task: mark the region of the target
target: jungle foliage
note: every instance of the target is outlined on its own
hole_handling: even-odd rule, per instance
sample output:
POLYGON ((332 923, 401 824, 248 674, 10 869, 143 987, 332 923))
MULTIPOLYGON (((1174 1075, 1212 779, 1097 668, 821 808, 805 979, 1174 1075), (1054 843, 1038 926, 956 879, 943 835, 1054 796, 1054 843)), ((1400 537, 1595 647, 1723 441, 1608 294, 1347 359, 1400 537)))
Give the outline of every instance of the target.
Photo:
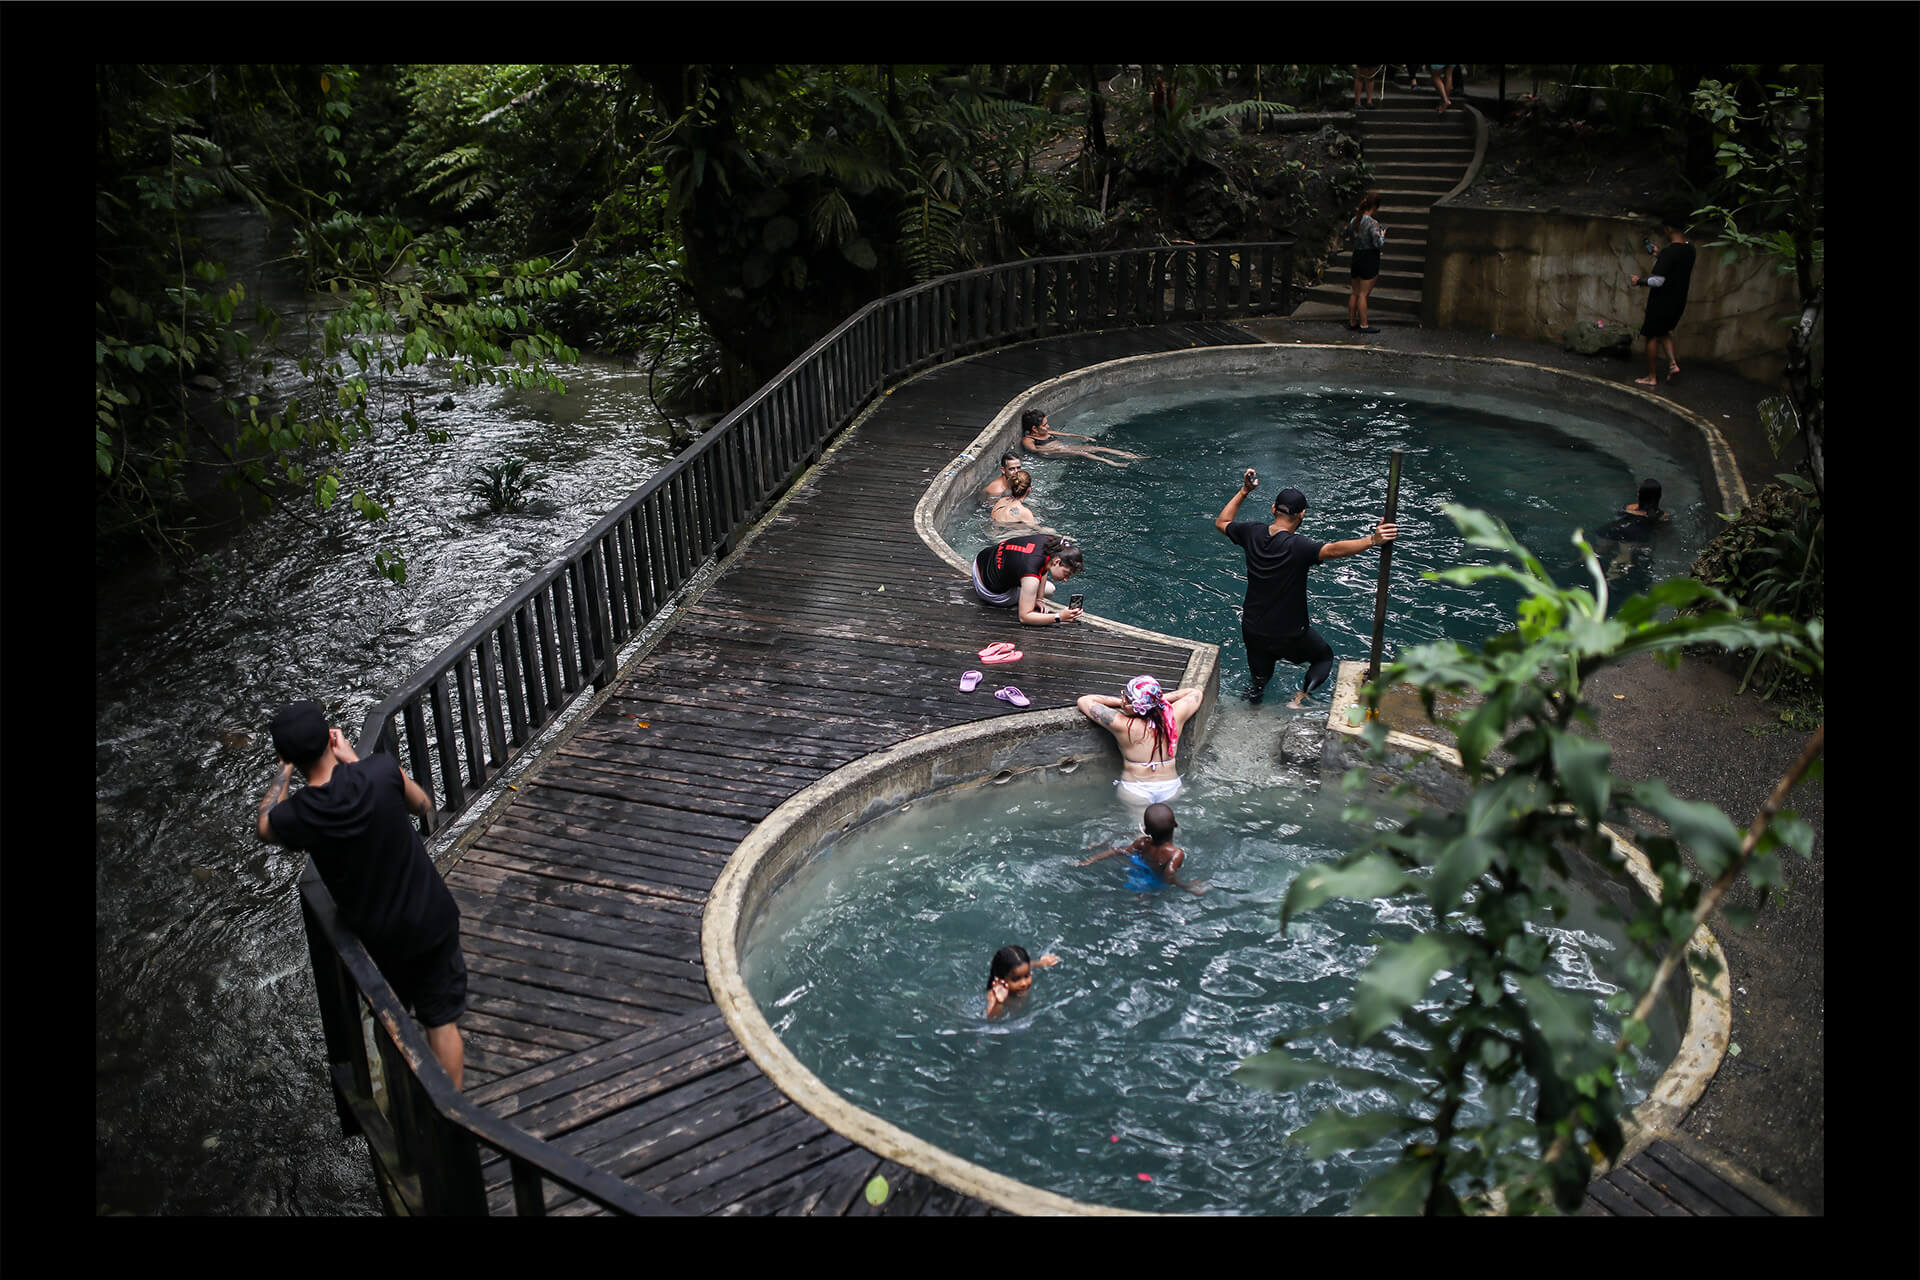
MULTIPOLYGON (((377 521, 380 497, 355 488, 343 459, 382 427, 438 434, 414 412, 412 396, 435 380, 550 384, 585 345, 642 363, 665 413, 721 410, 870 298, 949 272, 1019 257, 1193 237, 1178 205, 1199 193, 1198 236, 1261 234, 1277 213, 1275 177, 1230 156, 1237 137, 1307 82, 1300 68, 1144 67, 1110 103, 1101 86, 1117 68, 1030 66, 495 65, 103 65, 96 68, 96 528, 105 545, 130 532, 175 555, 187 554, 210 478, 259 506, 300 494, 314 521, 343 506, 377 521), (275 310, 253 296, 206 240, 203 214, 238 205, 269 219, 283 268, 311 301, 275 310)), ((404 575, 403 550, 389 545, 376 562, 389 577, 404 575)), ((1329 196, 1287 172, 1295 206, 1329 196)))
MULTIPOLYGON (((1383 670, 1363 696, 1377 708, 1381 691, 1403 682, 1418 688, 1428 716, 1454 733, 1471 792, 1458 808, 1383 809, 1362 798, 1363 771, 1348 775, 1349 819, 1380 831, 1372 843, 1334 864, 1302 868, 1284 900, 1283 926, 1332 898, 1422 900, 1438 923, 1406 940, 1384 942, 1356 983, 1349 1009, 1330 1023, 1285 1034, 1241 1065, 1235 1077, 1258 1088, 1294 1089, 1329 1076, 1379 1102, 1358 1115, 1328 1108, 1291 1137, 1318 1157, 1395 1138, 1402 1144, 1395 1162, 1363 1188, 1352 1209, 1360 1213, 1457 1215, 1499 1203, 1508 1213, 1571 1212, 1579 1207, 1597 1162, 1617 1159, 1625 1140, 1622 1080, 1633 1068, 1631 1049, 1648 1043, 1647 1015, 1670 975, 1684 962, 1701 981, 1713 977, 1714 962, 1689 941, 1729 888, 1745 877, 1766 897, 1780 883, 1779 850, 1811 854, 1812 829, 1778 804, 1799 778, 1814 776, 1823 729, 1746 835, 1718 808, 1674 797, 1659 780, 1623 787, 1609 774, 1610 747, 1576 728, 1595 723, 1581 689, 1602 668, 1648 652, 1673 666, 1685 646, 1708 645, 1768 652, 1805 671, 1824 665, 1819 626, 1738 608, 1728 596, 1692 578, 1671 579, 1609 611, 1607 579, 1591 547, 1579 539, 1593 591, 1558 587, 1504 525, 1478 511, 1446 507, 1467 542, 1504 559, 1425 576, 1462 584, 1502 577, 1526 592, 1518 625, 1476 651, 1454 642, 1422 646, 1383 670), (1576 860, 1626 884, 1626 863, 1601 826, 1609 825, 1645 852, 1661 884, 1660 902, 1642 900, 1627 925, 1627 974, 1642 996, 1609 998, 1623 1028, 1611 1047, 1594 1036, 1591 992, 1560 990, 1546 978, 1552 941, 1535 920, 1562 918, 1576 860), (1375 1045, 1414 1069, 1418 1084, 1340 1063, 1339 1046, 1375 1045), (1535 1104, 1522 1111, 1523 1085, 1535 1104)), ((1376 719, 1365 730, 1371 750, 1384 760, 1386 728, 1376 719)))
MULTIPOLYGON (((413 226, 392 212, 354 208, 349 139, 362 72, 325 66, 168 67, 97 66, 95 252, 97 534, 135 531, 166 551, 185 553, 194 515, 185 500, 191 470, 266 503, 302 493, 319 514, 340 502, 371 521, 385 514, 377 498, 347 484, 341 456, 385 421, 433 435, 416 416, 406 392, 428 368, 456 384, 505 382, 561 388, 556 371, 578 355, 538 319, 534 309, 574 289, 579 275, 543 258, 504 261, 472 256, 455 226, 413 226), (254 304, 203 245, 193 215, 235 201, 248 205, 282 227, 309 304, 296 316, 254 304), (278 364, 298 369, 296 389, 270 404, 266 387, 278 364)), ((375 568, 387 577, 405 578, 404 549, 391 544, 376 551, 375 568)))

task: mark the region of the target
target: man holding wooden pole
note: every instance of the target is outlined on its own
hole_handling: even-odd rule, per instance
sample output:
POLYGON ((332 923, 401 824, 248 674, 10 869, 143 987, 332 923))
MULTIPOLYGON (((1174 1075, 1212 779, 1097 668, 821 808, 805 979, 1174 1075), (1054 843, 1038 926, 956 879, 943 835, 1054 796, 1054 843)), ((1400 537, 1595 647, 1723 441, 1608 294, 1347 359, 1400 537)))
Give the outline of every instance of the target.
POLYGON ((1307 666, 1301 685, 1288 706, 1296 709, 1325 682, 1335 666, 1332 648, 1309 624, 1306 572, 1320 561, 1346 557, 1394 542, 1398 526, 1383 518, 1369 536, 1327 543, 1316 542, 1297 533, 1308 505, 1304 494, 1293 488, 1282 489, 1274 500, 1272 522, 1234 522, 1241 502, 1258 485, 1254 468, 1247 468, 1240 487, 1213 521, 1217 530, 1244 549, 1249 579, 1242 613, 1242 632, 1252 680, 1244 697, 1257 705, 1278 661, 1307 666))

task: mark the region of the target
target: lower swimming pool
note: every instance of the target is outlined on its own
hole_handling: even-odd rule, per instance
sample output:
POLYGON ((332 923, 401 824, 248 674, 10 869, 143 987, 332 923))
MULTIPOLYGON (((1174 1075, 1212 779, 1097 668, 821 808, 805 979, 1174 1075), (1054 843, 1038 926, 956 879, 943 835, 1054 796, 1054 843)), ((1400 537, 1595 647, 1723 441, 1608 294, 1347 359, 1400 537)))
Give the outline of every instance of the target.
MULTIPOLYGON (((742 946, 741 970, 754 1000, 791 1053, 842 1098, 957 1156, 1025 1183, 1090 1204, 1168 1212, 1308 1214, 1341 1212, 1356 1188, 1393 1157, 1393 1142, 1315 1162, 1282 1139, 1326 1104, 1361 1104, 1331 1082, 1280 1095, 1242 1087, 1229 1077, 1242 1057, 1265 1049, 1273 1037, 1336 1017, 1378 940, 1401 939, 1430 924, 1417 904, 1334 902, 1279 930, 1285 890, 1303 865, 1336 857, 1364 835, 1340 821, 1340 798, 1274 765, 1249 713, 1217 728, 1176 803, 1187 878, 1207 882, 1207 893, 1130 890, 1123 858, 1079 868, 1078 861, 1138 834, 1113 796, 1109 771, 1087 764, 1069 778, 1051 772, 925 798, 849 833, 815 857, 770 902, 742 946), (1062 957, 1005 1018, 983 1017, 990 954, 1009 942, 1062 957)), ((1554 940, 1557 984, 1595 992, 1594 1034, 1611 1040, 1618 1024, 1599 1004, 1616 986, 1617 935, 1577 893, 1572 915, 1535 924, 1554 940)), ((1637 1103, 1678 1041, 1677 1020, 1665 1012, 1626 1096, 1637 1103)), ((1322 1046, 1325 1053, 1398 1076, 1405 1070, 1388 1053, 1322 1046)))

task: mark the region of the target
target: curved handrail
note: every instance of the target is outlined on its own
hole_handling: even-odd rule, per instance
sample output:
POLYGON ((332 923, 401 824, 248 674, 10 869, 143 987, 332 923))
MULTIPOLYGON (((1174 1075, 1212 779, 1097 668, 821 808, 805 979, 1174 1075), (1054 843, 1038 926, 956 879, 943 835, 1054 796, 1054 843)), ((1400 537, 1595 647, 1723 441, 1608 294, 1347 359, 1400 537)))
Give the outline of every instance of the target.
POLYGON ((729 551, 737 539, 877 394, 911 374, 953 358, 1049 334, 1101 327, 1283 313, 1292 305, 1291 241, 1173 246, 1032 259, 950 275, 870 302, 848 317, 734 409, 366 713, 360 750, 393 750, 435 801, 427 833, 456 818, 523 753, 546 726, 592 689, 604 689, 616 674, 619 650, 677 598, 702 564, 729 551))
MULTIPOLYGON (((1106 327, 1287 313, 1294 304, 1292 240, 1164 247, 1031 259, 949 275, 869 302, 823 336, 409 677, 364 717, 359 751, 392 751, 433 800, 422 830, 429 835, 463 813, 508 770, 528 758, 543 731, 617 676, 621 648, 679 600, 704 564, 729 552, 739 538, 881 391, 934 364, 1051 334, 1106 327)), ((544 1212, 543 1177, 616 1213, 672 1213, 671 1207, 508 1125, 459 1096, 360 943, 337 915, 311 861, 302 877, 302 901, 337 1104, 345 1131, 365 1133, 383 1186, 411 1212, 486 1212, 477 1151, 481 1143, 503 1153, 512 1164, 516 1204, 524 1214, 544 1212), (361 1000, 373 1011, 393 1118, 378 1108, 357 1011, 361 1000)))

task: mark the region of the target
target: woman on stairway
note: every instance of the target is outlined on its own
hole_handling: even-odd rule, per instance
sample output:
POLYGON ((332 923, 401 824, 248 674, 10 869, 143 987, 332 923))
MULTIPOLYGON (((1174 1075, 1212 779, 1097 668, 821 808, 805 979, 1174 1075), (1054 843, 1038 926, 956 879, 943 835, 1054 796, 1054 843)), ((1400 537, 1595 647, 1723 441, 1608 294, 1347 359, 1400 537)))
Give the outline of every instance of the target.
POLYGON ((1347 329, 1371 335, 1380 331, 1369 324, 1367 300, 1377 281, 1385 235, 1384 227, 1373 216, 1380 207, 1382 196, 1379 191, 1369 191, 1362 199, 1345 229, 1344 236, 1352 245, 1351 272, 1352 291, 1349 298, 1347 329))

